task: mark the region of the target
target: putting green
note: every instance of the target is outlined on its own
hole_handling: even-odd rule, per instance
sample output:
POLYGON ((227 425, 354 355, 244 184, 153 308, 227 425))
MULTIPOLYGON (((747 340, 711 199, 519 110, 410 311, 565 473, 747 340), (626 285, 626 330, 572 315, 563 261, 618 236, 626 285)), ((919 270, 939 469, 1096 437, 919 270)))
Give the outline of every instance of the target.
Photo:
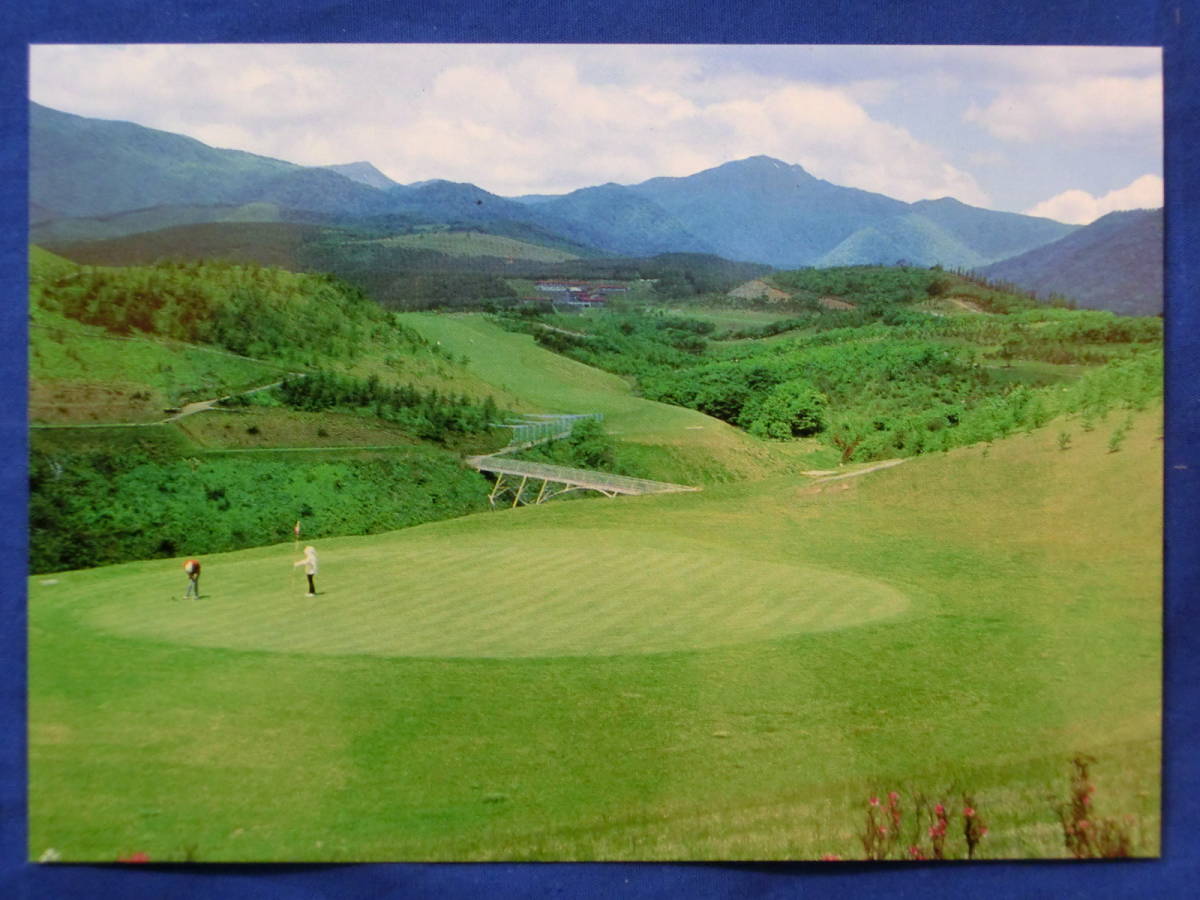
POLYGON ((178 600, 185 582, 178 561, 145 562, 31 580, 31 602, 60 602, 88 628, 123 636, 197 646, 292 653, 438 657, 528 657, 639 654, 704 648, 845 628, 898 615, 909 603, 900 591, 876 580, 807 566, 755 560, 684 540, 646 547, 636 534, 612 530, 490 529, 478 533, 448 535, 433 527, 379 536, 323 541, 317 598, 304 598, 304 577, 291 567, 292 547, 262 548, 206 558, 200 602, 178 600))

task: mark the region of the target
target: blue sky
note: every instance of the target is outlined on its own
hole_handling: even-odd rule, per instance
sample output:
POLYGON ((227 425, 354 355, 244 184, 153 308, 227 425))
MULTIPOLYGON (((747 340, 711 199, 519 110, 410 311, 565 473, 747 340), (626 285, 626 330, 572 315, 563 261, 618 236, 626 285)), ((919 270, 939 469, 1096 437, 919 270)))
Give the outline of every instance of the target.
POLYGON ((558 193, 603 182, 634 183, 659 175, 684 176, 730 160, 763 153, 802 166, 820 178, 909 200, 950 196, 975 205, 1084 223, 1114 209, 1162 205, 1161 53, 1153 48, 823 46, 343 45, 140 45, 34 46, 31 51, 31 99, 66 112, 128 121, 189 135, 209 143, 313 165, 368 160, 401 184, 437 177, 471 182, 499 194, 558 193))

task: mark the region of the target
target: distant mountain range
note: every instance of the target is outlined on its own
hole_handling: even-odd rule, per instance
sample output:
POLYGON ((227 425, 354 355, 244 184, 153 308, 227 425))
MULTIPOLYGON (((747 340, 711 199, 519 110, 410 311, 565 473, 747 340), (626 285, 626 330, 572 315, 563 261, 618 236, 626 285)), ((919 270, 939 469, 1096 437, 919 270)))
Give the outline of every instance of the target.
POLYGON ((980 273, 990 278, 1015 284, 1044 298, 1057 294, 1075 299, 1082 306, 1107 310, 1128 315, 1157 315, 1163 312, 1163 274, 1164 222, 1162 209, 1113 212, 1059 240, 1012 258, 980 269, 980 273))
POLYGON ((666 253, 708 254, 781 268, 899 263, 980 269, 1068 238, 1079 228, 1047 219, 981 209, 947 198, 911 203, 818 179, 803 169, 762 155, 732 162, 686 177, 659 177, 634 185, 604 184, 554 196, 500 197, 472 184, 437 180, 400 185, 366 161, 312 168, 240 151, 215 149, 193 139, 132 124, 86 118, 31 104, 30 181, 32 241, 48 243, 107 239, 181 225, 226 222, 278 222, 327 225, 397 232, 433 225, 495 233, 591 256, 645 257, 666 253))

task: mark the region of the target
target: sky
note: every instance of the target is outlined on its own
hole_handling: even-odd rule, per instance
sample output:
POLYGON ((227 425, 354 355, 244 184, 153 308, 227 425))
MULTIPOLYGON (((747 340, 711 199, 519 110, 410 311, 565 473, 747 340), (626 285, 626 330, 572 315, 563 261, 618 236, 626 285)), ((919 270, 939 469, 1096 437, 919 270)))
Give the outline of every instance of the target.
POLYGON ((34 102, 79 115, 122 120, 191 136, 216 147, 239 149, 310 166, 369 161, 397 183, 438 178, 471 183, 503 196, 561 193, 606 182, 634 184, 655 176, 683 176, 760 153, 803 167, 818 178, 911 201, 949 196, 973 205, 1084 224, 1112 210, 1162 206, 1162 56, 1158 48, 695 45, 253 44, 249 45, 42 45, 31 47, 30 92, 34 102))

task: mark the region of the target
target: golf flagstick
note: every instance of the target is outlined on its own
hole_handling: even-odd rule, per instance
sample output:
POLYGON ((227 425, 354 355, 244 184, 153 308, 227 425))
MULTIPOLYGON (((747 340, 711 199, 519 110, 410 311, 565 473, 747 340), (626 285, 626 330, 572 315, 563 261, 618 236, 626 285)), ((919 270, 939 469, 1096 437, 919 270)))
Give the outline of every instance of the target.
MULTIPOLYGON (((301 524, 299 520, 297 520, 293 529, 294 537, 294 554, 299 552, 299 537, 301 528, 301 524)), ((295 560, 293 558, 293 572, 290 584, 290 589, 293 594, 294 592, 294 581, 297 567, 295 564, 295 560)))

